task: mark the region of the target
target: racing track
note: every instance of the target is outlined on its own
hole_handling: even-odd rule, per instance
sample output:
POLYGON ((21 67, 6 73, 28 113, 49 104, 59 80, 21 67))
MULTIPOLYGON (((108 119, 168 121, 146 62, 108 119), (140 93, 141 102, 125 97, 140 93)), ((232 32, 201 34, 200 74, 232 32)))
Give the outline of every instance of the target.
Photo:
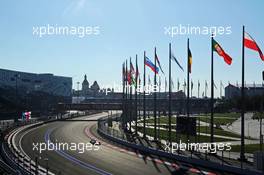
MULTIPOLYGON (((79 153, 75 151, 45 151, 40 154, 36 151, 33 151, 33 143, 41 143, 50 140, 53 142, 71 143, 69 142, 78 143, 87 143, 90 141, 90 137, 95 137, 91 132, 97 122, 85 122, 80 121, 76 122, 67 122, 58 121, 52 123, 46 124, 18 134, 16 138, 16 144, 21 151, 24 152, 34 160, 38 155, 40 165, 46 168, 47 164, 46 158, 48 158, 48 164, 49 170, 55 174, 80 175, 109 175, 113 174, 117 175, 126 174, 145 174, 143 175, 152 174, 150 175, 159 174, 170 174, 174 171, 176 166, 172 164, 163 163, 155 159, 148 158, 143 160, 142 156, 138 156, 134 153, 117 147, 103 141, 98 151, 86 151, 83 153, 79 153)), ((101 113, 77 119, 97 119, 106 115, 106 113, 101 113)))

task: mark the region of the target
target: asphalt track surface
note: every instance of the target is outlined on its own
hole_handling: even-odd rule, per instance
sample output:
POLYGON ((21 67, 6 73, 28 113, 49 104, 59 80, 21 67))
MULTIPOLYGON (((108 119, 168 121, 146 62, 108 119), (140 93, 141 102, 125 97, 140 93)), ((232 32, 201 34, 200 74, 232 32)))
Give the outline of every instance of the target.
MULTIPOLYGON (((172 164, 168 165, 149 158, 146 159, 140 156, 138 156, 134 153, 117 147, 102 140, 99 150, 94 150, 86 151, 83 153, 78 153, 78 151, 62 150, 57 150, 43 151, 40 155, 39 151, 33 150, 33 143, 45 143, 49 140, 54 143, 89 143, 91 137, 96 137, 96 134, 90 130, 95 129, 96 122, 79 121, 77 122, 65 122, 60 121, 56 122, 50 123, 19 134, 16 139, 16 143, 21 151, 23 151, 34 160, 36 156, 41 166, 45 168, 48 166, 50 171, 55 174, 76 175, 109 175, 138 174, 142 175, 152 174, 150 175, 159 174, 171 174, 175 171, 175 167, 172 164)), ((81 119, 97 119, 108 114, 104 113, 100 113, 84 117, 81 119)))

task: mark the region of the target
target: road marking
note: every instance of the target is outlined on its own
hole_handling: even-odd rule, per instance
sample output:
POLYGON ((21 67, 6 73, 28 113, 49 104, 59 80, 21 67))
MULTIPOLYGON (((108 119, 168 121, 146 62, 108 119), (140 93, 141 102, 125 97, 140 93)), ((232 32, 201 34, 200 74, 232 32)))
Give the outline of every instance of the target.
MULTIPOLYGON (((89 138, 92 139, 100 140, 100 143, 105 146, 118 151, 124 153, 140 158, 146 157, 144 158, 150 161, 155 161, 157 163, 161 164, 165 164, 172 167, 177 170, 184 168, 182 166, 175 163, 168 162, 160 159, 152 158, 148 156, 143 155, 129 150, 130 149, 124 148, 120 148, 107 143, 101 140, 93 134, 92 134, 91 130, 92 129, 87 126, 84 130, 85 135, 89 138)), ((200 173, 212 175, 217 175, 213 172, 201 171, 197 169, 192 167, 188 167, 187 170, 190 172, 200 174, 200 173)))
MULTIPOLYGON (((96 167, 92 165, 82 161, 61 150, 57 150, 55 149, 54 151, 61 155, 63 157, 79 165, 80 166, 93 171, 101 175, 112 175, 112 174, 96 167)), ((50 136, 50 135, 52 131, 51 129, 50 129, 46 131, 45 136, 45 141, 47 144, 49 140, 51 143, 50 136)))

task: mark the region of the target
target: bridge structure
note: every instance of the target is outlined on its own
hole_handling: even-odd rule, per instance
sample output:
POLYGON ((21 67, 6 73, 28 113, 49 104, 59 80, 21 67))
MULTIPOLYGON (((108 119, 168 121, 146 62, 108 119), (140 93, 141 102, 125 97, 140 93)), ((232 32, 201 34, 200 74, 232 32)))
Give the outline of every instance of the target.
MULTIPOLYGON (((144 110, 143 107, 143 101, 141 100, 136 101, 134 100, 111 99, 99 99, 101 100, 95 99, 97 100, 89 100, 83 103, 58 103, 57 108, 58 113, 65 111, 74 110, 84 111, 89 110, 123 110, 124 106, 127 105, 131 108, 135 108, 135 104, 137 103, 137 111, 138 110, 144 110)), ((209 99, 191 99, 190 102, 190 107, 192 112, 195 113, 208 112, 210 111, 207 111, 210 104, 210 103, 209 99)), ((186 99, 173 99, 172 102, 172 111, 182 114, 186 113, 186 99)), ((166 99, 157 99, 157 111, 168 111, 168 100, 166 99)), ((154 110, 153 103, 154 103, 153 99, 146 99, 146 111, 150 111, 154 110)))

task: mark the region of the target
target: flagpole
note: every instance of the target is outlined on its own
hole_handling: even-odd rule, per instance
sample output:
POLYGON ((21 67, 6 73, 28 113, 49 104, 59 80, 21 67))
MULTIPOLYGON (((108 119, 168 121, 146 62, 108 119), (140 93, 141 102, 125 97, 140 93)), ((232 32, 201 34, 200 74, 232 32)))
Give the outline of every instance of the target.
MULTIPOLYGON (((132 122, 132 110, 130 107, 129 112, 130 112, 129 115, 129 130, 131 133, 132 129, 131 131, 132 127, 131 124, 132 124, 131 120, 132 122)), ((130 83, 130 93, 129 91, 130 95, 130 106, 132 106, 132 87, 130 83)), ((132 70, 131 63, 131 56, 130 58, 130 78, 132 82, 131 68, 132 70)))
POLYGON ((125 94, 126 92, 125 99, 125 129, 127 130, 128 115, 128 110, 127 112, 128 108, 127 104, 128 106, 128 100, 127 102, 128 98, 128 73, 127 58, 126 61, 125 65, 126 63, 126 69, 125 67, 126 71, 126 81, 125 85, 126 83, 125 94))
POLYGON ((192 97, 193 85, 193 81, 191 79, 191 99, 192 97))
POLYGON ((136 80, 135 84, 136 82, 135 87, 135 105, 134 103, 135 107, 135 116, 136 114, 135 121, 135 133, 137 136, 137 128, 138 130, 137 125, 138 124, 137 121, 138 114, 137 107, 137 93, 138 79, 138 66, 137 57, 137 53, 136 56, 136 80))
POLYGON ((145 90, 146 86, 145 88, 146 84, 146 74, 145 76, 146 72, 146 64, 145 66, 146 58, 146 53, 144 50, 144 65, 143 80, 143 138, 147 137, 146 136, 146 128, 145 130, 146 124, 146 103, 145 90))
POLYGON ((205 79, 205 94, 204 94, 206 98, 207 96, 207 81, 205 79))
MULTIPOLYGON (((157 139, 157 123, 156 108, 156 102, 157 98, 156 87, 156 75, 157 71, 155 71, 154 78, 154 112, 153 110, 154 114, 154 141, 158 140, 157 139)), ((155 46, 154 53, 154 61, 155 59, 154 65, 155 63, 155 69, 157 68, 156 65, 157 60, 156 59, 156 48, 155 46)))
POLYGON ((220 100, 222 97, 222 81, 220 79, 220 100))
POLYGON ((212 33, 211 40, 211 121, 210 123, 211 127, 210 125, 211 130, 209 131, 211 131, 211 135, 210 140, 212 144, 214 141, 214 126, 213 128, 214 120, 213 122, 214 116, 214 69, 213 71, 214 66, 213 51, 213 35, 212 33))
MULTIPOLYGON (((159 109, 158 112, 158 139, 161 140, 160 137, 160 120, 161 114, 159 109)), ((160 105, 161 99, 161 78, 159 75, 159 94, 158 98, 159 100, 158 99, 159 103, 158 105, 160 106, 161 104, 160 105)))
MULTIPOLYGON (((189 55, 189 37, 187 40, 187 117, 189 122, 189 102, 190 90, 189 86, 190 82, 189 74, 190 70, 189 55)), ((187 137, 187 142, 189 142, 189 124, 188 122, 187 137)))
POLYGON ((171 43, 169 43, 169 114, 168 112, 169 122, 168 120, 169 124, 169 127, 168 138, 170 146, 172 144, 171 133, 171 43))
MULTIPOLYGON (((245 110, 244 93, 244 74, 245 70, 244 59, 244 37, 245 27, 243 26, 242 43, 242 79, 241 96, 242 107, 241 114, 241 149, 240 156, 241 162, 246 159, 245 158, 245 151, 244 134, 244 114, 245 110)), ((241 163, 241 167, 242 167, 242 163, 241 163)))
POLYGON ((122 119, 121 117, 122 121, 121 119, 122 125, 123 127, 124 125, 123 126, 124 123, 124 113, 125 109, 124 111, 125 105, 124 106, 125 102, 124 104, 125 100, 125 78, 126 80, 125 75, 125 62, 123 62, 122 69, 122 75, 123 73, 122 80, 123 89, 122 92, 123 90, 122 103, 122 119))
POLYGON ((199 100, 200 88, 200 83, 198 79, 198 98, 199 100))

